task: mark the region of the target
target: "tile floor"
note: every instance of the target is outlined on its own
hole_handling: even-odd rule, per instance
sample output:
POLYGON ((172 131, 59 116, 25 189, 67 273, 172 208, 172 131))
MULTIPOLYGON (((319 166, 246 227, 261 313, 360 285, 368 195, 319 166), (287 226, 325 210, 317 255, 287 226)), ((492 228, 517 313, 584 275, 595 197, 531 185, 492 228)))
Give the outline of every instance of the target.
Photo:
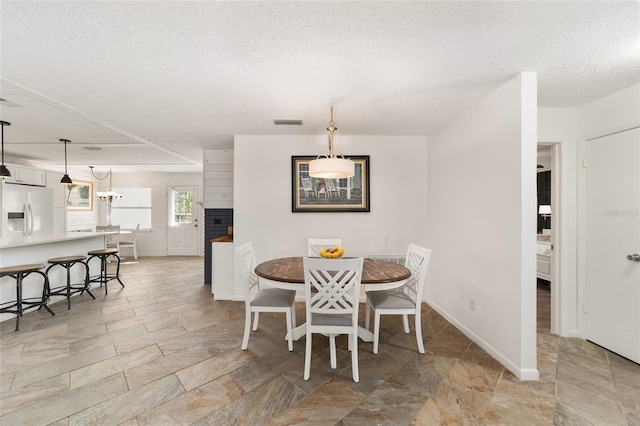
MULTIPOLYGON (((359 343, 360 383, 353 383, 345 337, 339 338, 338 369, 330 370, 327 339, 315 336, 311 380, 303 381, 304 339, 295 343, 295 352, 287 352, 282 314, 261 314, 259 331, 252 333, 247 352, 240 350, 244 318, 243 302, 213 301, 209 286, 202 285, 202 258, 175 257, 167 258, 141 258, 137 263, 122 265, 124 288, 112 283, 106 297, 102 289, 95 289, 96 301, 86 295, 74 296, 70 312, 62 298, 56 298, 51 306, 57 316, 42 312, 26 313, 19 332, 13 332, 14 320, 0 323, 0 423, 4 425, 215 425, 304 424, 529 425, 545 424, 574 425, 640 425, 640 366, 587 342, 549 334, 549 291, 539 288, 538 365, 542 379, 535 382, 521 382, 429 307, 423 305, 423 324, 426 355, 418 354, 414 334, 404 335, 399 318, 383 317, 380 354, 372 355, 371 344, 359 343)), ((304 320, 304 306, 298 303, 298 321, 304 320)))

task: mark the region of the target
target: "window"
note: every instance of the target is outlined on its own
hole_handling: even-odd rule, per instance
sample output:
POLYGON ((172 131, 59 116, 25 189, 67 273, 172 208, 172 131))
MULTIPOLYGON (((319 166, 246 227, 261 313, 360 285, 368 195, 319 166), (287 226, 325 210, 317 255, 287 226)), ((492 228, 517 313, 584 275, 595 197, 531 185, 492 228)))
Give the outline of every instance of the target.
POLYGON ((174 223, 192 223, 193 207, 193 199, 191 191, 174 191, 174 223))
POLYGON ((114 191, 122 195, 121 199, 113 200, 112 205, 111 218, 112 224, 120 226, 125 229, 135 229, 139 222, 141 229, 152 229, 152 218, 151 220, 152 205, 151 188, 113 188, 114 191))
POLYGON ((194 220, 193 214, 194 192, 193 188, 189 187, 171 187, 170 207, 171 211, 170 218, 170 225, 173 226, 183 224, 191 224, 194 220))

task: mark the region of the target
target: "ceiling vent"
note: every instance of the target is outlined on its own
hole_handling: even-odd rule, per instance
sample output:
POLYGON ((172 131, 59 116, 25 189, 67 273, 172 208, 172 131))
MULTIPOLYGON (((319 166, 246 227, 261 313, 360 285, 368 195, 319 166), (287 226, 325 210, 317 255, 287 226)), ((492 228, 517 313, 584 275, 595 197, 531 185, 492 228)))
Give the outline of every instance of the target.
POLYGON ((274 119, 273 121, 274 125, 279 125, 296 126, 300 126, 303 124, 301 119, 274 119))
POLYGON ((93 151, 99 151, 103 149, 101 147, 91 146, 83 146, 83 149, 93 151))

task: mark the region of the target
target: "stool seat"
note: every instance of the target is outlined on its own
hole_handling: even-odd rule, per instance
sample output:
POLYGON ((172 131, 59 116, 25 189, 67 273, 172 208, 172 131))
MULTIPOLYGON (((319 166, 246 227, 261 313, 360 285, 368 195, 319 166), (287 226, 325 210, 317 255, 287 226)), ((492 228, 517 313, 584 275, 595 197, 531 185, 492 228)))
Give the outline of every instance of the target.
POLYGON ((118 249, 100 249, 96 250, 88 251, 88 255, 92 256, 109 255, 118 253, 118 249))
POLYGON ((0 274, 5 275, 37 271, 44 268, 45 264, 25 264, 23 265, 19 265, 11 266, 0 268, 0 274))
POLYGON ((78 255, 80 256, 70 256, 54 258, 48 260, 48 263, 53 263, 58 264, 74 262, 81 261, 86 259, 86 257, 82 255, 78 255))
POLYGON ((89 268, 84 255, 75 255, 48 259, 49 266, 46 271, 49 280, 51 283, 50 272, 54 267, 58 266, 66 269, 66 284, 49 290, 49 296, 64 296, 67 300, 68 309, 71 309, 71 295, 78 293, 82 294, 86 291, 94 300, 95 298, 89 289, 90 283, 89 268), (83 265, 85 269, 84 274, 84 279, 82 283, 72 284, 71 281, 71 268, 78 264, 83 265))
POLYGON ((25 309, 38 306, 38 310, 43 307, 52 315, 56 315, 47 305, 49 298, 49 281, 47 275, 40 270, 46 265, 42 264, 25 264, 21 265, 16 265, 0 268, 0 278, 8 276, 16 280, 16 301, 5 302, 0 304, 0 313, 11 313, 16 314, 16 326, 15 331, 19 331, 19 323, 25 309), (44 280, 42 293, 41 297, 22 298, 24 278, 33 273, 38 274, 42 276, 44 280))

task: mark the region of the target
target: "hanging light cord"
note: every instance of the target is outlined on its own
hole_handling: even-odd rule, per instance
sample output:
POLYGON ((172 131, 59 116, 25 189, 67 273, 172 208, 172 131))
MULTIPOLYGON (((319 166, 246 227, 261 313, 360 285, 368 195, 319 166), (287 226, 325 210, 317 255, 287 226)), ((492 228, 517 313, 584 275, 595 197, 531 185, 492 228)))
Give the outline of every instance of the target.
POLYGON ((94 166, 89 166, 91 173, 95 178, 101 181, 105 179, 110 176, 111 172, 111 170, 105 174, 105 176, 101 178, 95 174, 93 170, 94 168, 94 166))
POLYGON ((69 177, 68 173, 67 148, 67 144, 71 142, 70 140, 66 139, 60 139, 60 141, 64 143, 64 149, 65 173, 60 182, 60 183, 65 184, 72 184, 73 182, 71 178, 69 177))
POLYGON ((64 143, 65 155, 65 175, 68 175, 67 166, 67 146, 68 140, 61 139, 64 143))
POLYGON ((103 177, 100 177, 95 174, 93 170, 95 166, 89 166, 92 176, 101 181, 105 180, 108 176, 110 178, 109 180, 109 184, 108 191, 111 192, 112 190, 112 172, 111 168, 103 177))

